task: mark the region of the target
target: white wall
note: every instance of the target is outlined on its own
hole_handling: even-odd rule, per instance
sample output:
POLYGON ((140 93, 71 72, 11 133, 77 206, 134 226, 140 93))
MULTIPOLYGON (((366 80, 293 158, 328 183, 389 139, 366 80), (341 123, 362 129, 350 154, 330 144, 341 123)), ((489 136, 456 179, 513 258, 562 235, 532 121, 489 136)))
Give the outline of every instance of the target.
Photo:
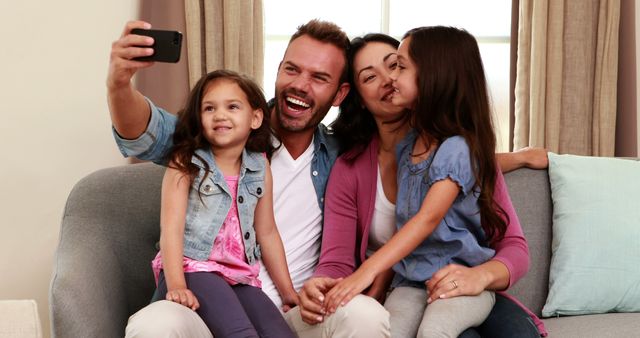
POLYGON ((57 1, 36 0, 32 1, 0 1, 0 180, 0 299, 17 299, 32 298, 37 301, 45 337, 49 337, 48 290, 61 216, 66 198, 75 182, 96 169, 118 165, 126 163, 117 150, 111 135, 107 105, 105 83, 111 42, 119 36, 126 21, 137 18, 138 1, 118 0, 100 1, 67 0, 57 1))

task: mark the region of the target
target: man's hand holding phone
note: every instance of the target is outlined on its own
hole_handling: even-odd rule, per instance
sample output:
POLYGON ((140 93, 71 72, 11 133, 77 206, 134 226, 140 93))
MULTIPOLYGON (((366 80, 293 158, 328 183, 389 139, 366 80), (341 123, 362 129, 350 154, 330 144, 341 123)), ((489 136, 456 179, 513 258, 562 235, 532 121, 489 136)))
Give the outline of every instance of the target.
MULTIPOLYGON (((152 25, 143 21, 132 21, 127 23, 119 39, 112 43, 107 80, 107 98, 113 126, 121 137, 129 139, 134 139, 140 136, 145 130, 151 114, 148 103, 142 93, 135 89, 131 81, 132 77, 139 69, 149 67, 153 65, 158 56, 167 56, 167 50, 169 54, 168 59, 177 61, 179 55, 181 36, 180 41, 174 40, 174 34, 169 35, 172 39, 163 38, 159 45, 159 38, 131 33, 135 29, 149 30, 152 25), (159 46, 169 46, 168 49, 158 50, 159 46), (174 54, 177 48, 178 57, 174 54)), ((167 36, 164 32, 161 38, 167 36)))
POLYGON ((136 58, 151 56, 155 52, 151 46, 155 43, 152 37, 131 34, 132 29, 150 29, 152 25, 143 21, 132 21, 127 23, 119 39, 113 42, 111 49, 107 82, 108 89, 112 91, 130 86, 131 79, 137 70, 151 66, 154 63, 150 61, 137 61, 136 58))
POLYGON ((127 23, 121 37, 112 44, 110 59, 110 64, 107 85, 112 89, 118 88, 124 85, 128 85, 135 72, 139 69, 148 67, 153 65, 153 61, 166 62, 170 62, 174 63, 179 61, 182 41, 182 33, 175 31, 155 30, 151 30, 151 25, 143 21, 132 21, 127 23))

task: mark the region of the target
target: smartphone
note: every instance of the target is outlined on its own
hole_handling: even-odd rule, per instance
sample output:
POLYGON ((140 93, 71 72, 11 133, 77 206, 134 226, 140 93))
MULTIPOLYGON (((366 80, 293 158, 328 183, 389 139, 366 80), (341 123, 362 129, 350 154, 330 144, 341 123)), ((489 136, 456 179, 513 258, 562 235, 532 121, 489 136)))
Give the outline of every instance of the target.
POLYGON ((175 63, 179 61, 181 52, 182 38, 182 33, 177 31, 157 30, 148 30, 135 28, 131 32, 132 34, 152 37, 154 40, 154 44, 150 47, 154 49, 154 53, 149 56, 134 58, 134 60, 141 61, 153 61, 175 63))

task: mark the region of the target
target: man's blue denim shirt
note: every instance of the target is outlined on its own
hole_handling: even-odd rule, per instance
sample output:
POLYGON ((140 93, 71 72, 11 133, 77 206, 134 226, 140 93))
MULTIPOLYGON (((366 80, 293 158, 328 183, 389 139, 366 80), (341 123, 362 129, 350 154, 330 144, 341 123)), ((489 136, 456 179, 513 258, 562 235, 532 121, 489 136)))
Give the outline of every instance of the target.
MULTIPOLYGON (((113 134, 120 151, 126 157, 134 157, 144 160, 152 161, 157 164, 166 165, 168 154, 173 145, 173 135, 177 121, 177 117, 163 109, 154 105, 151 101, 147 100, 151 110, 151 116, 146 131, 136 139, 130 140, 122 138, 113 127, 113 134)), ((319 124, 314 133, 314 154, 311 165, 311 177, 317 196, 318 203, 321 210, 324 210, 324 194, 331 169, 338 155, 339 150, 338 143, 326 126, 319 124)), ((270 107, 274 106, 271 100, 270 107)))

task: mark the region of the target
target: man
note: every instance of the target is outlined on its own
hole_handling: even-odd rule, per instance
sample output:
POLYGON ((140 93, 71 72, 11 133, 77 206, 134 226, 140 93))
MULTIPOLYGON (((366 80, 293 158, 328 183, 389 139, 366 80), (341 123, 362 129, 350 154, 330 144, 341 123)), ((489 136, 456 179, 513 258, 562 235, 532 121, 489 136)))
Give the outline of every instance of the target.
MULTIPOLYGON (((337 156, 337 145, 320 122, 332 106, 339 106, 349 90, 346 75, 346 51, 350 43, 345 33, 333 23, 312 20, 298 29, 291 39, 278 70, 272 118, 272 126, 281 139, 282 145, 274 155, 271 162, 274 184, 274 207, 277 224, 284 244, 291 276, 295 289, 300 290, 305 281, 310 280, 300 294, 301 304, 284 314, 286 320, 300 337, 389 337, 389 321, 387 311, 373 298, 360 295, 329 317, 309 309, 322 302, 322 297, 337 281, 327 277, 311 278, 319 257, 321 240, 324 193, 330 170, 337 156)), ((175 127, 175 117, 154 105, 132 86, 131 79, 138 69, 149 67, 152 63, 132 60, 133 58, 152 54, 152 49, 135 46, 149 46, 153 43, 150 38, 129 34, 133 28, 150 28, 149 24, 137 21, 128 23, 120 39, 113 43, 107 82, 109 106, 116 139, 122 154, 160 162, 171 145, 171 136, 175 127)), ((211 334, 195 312, 181 305, 167 301, 158 301, 144 308, 130 318, 127 328, 127 337, 211 337, 211 334)), ((264 291, 279 308, 283 306, 276 289, 263 267, 260 275, 264 291)))

